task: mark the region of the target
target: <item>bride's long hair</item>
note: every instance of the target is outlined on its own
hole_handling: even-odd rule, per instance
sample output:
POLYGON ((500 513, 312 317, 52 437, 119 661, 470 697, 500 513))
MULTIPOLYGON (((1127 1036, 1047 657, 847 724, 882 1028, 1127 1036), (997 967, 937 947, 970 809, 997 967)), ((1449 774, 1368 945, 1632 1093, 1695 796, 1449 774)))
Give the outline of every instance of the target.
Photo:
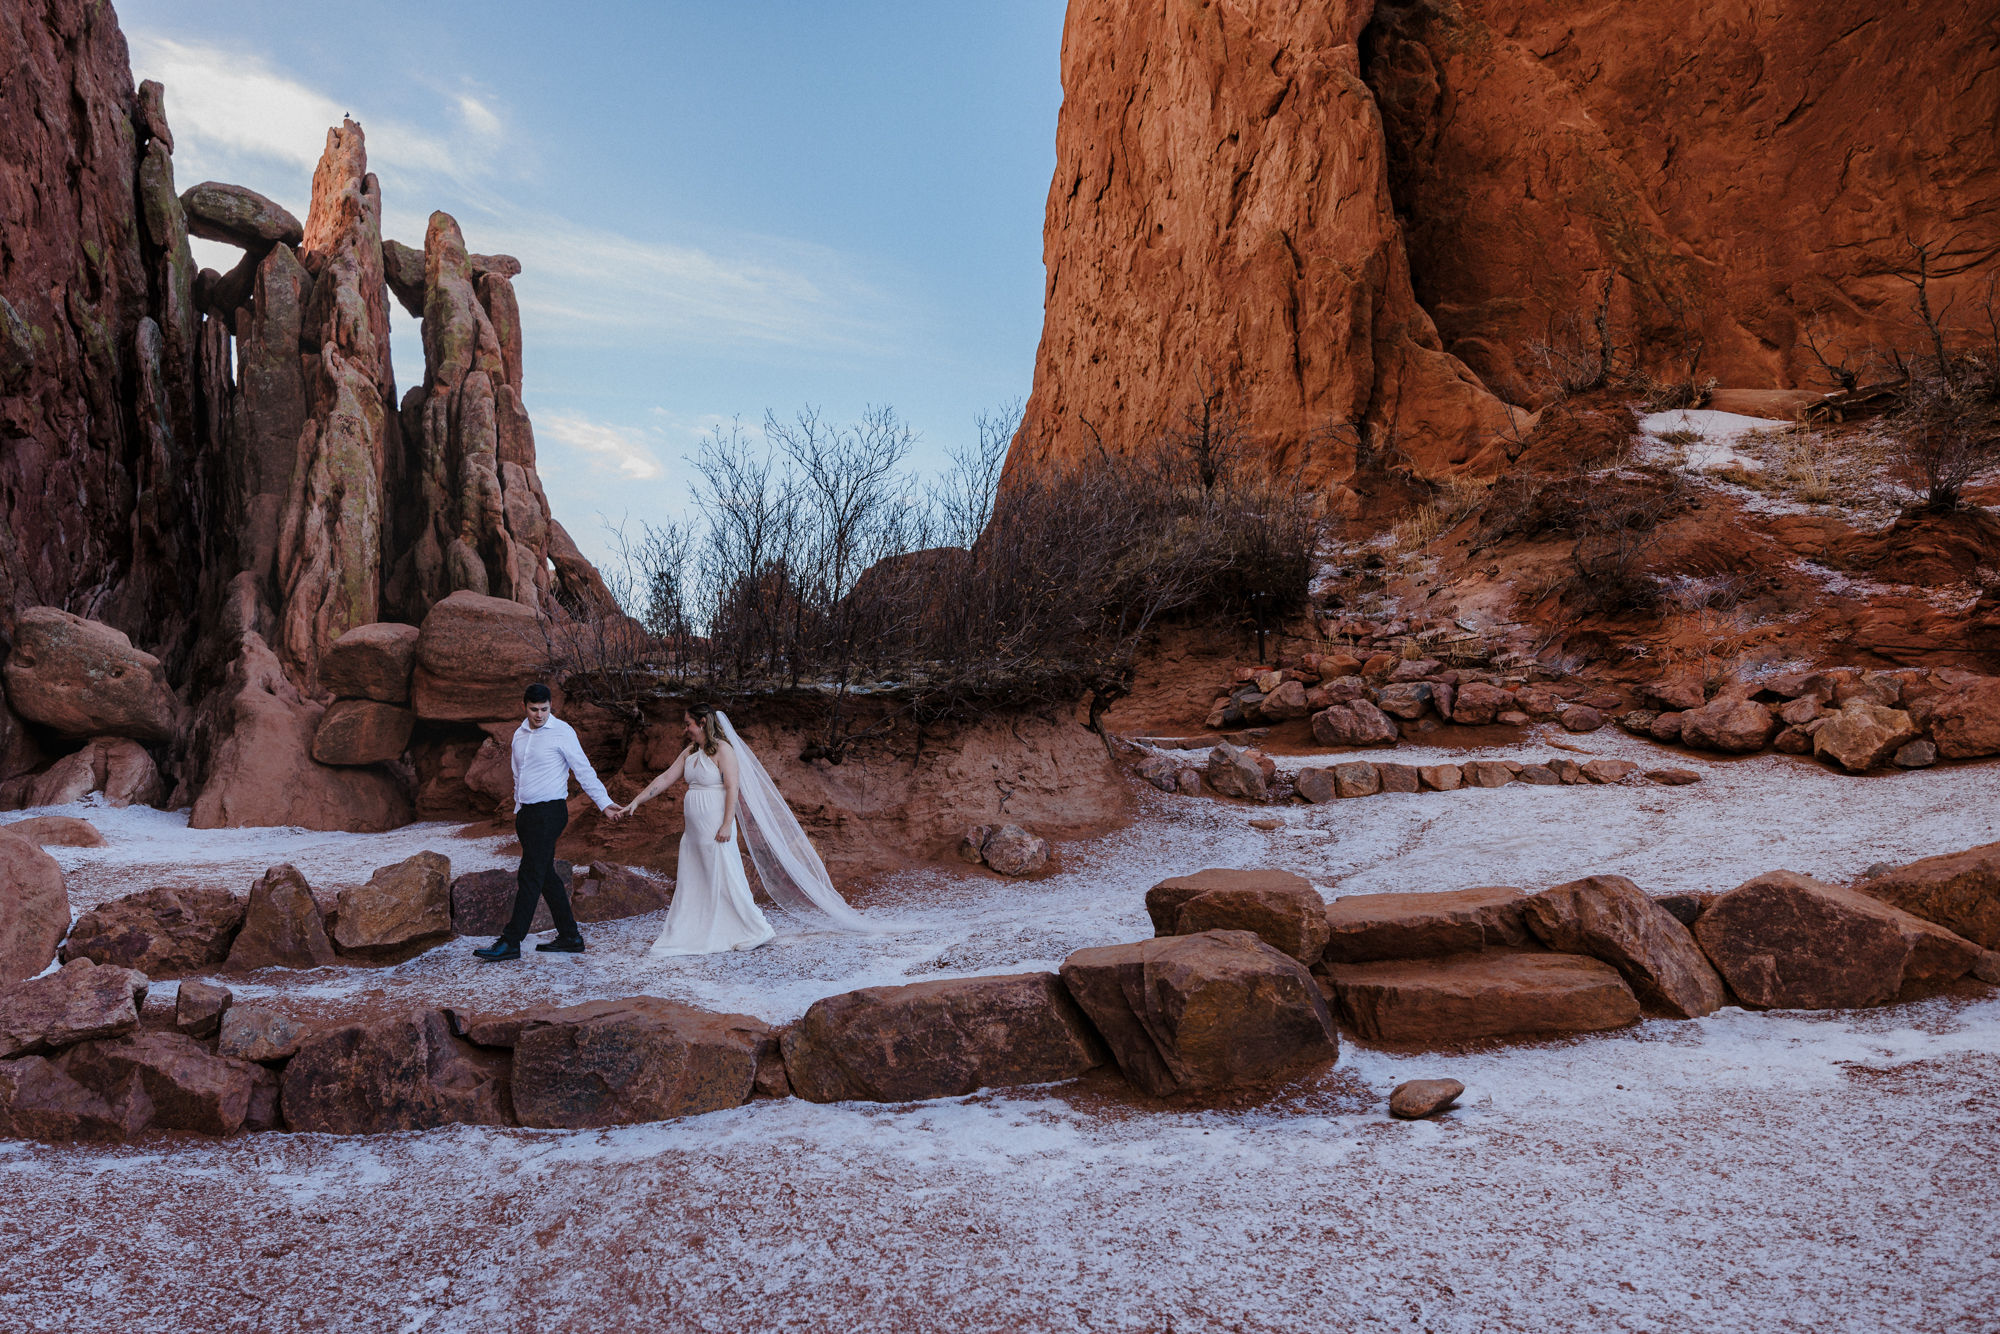
POLYGON ((712 759, 717 753, 720 738, 715 720, 715 711, 711 705, 701 702, 688 704, 684 711, 687 716, 695 721, 701 730, 702 739, 700 745, 703 752, 712 759))

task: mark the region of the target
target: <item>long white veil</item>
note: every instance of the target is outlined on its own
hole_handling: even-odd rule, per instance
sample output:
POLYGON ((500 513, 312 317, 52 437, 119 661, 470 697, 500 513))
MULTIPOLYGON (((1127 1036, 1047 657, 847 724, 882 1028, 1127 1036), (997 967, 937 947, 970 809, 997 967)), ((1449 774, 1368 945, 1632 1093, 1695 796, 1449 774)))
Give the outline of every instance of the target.
POLYGON ((874 933, 880 929, 847 904, 832 883, 822 861, 774 783, 753 752, 743 742, 724 713, 714 713, 723 736, 736 751, 739 773, 739 795, 744 843, 766 891, 777 905, 795 912, 817 913, 842 930, 864 933, 874 933))

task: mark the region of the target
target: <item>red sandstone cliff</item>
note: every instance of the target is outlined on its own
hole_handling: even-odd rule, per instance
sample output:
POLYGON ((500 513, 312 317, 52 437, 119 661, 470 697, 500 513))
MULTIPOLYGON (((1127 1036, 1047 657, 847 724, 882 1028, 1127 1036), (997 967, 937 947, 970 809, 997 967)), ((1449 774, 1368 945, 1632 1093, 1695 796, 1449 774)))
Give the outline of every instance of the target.
POLYGON ((1065 28, 1056 168, 1045 220, 1046 318, 1031 397, 1010 470, 1106 448, 1137 452, 1169 429, 1207 371, 1231 391, 1272 458, 1318 485, 1351 472, 1353 422, 1424 469, 1501 467, 1502 398, 1536 405, 1530 347, 1610 294, 1612 334, 1627 362, 1680 373, 1751 387, 1814 383, 1804 326, 1856 364, 1869 344, 1910 340, 1910 238, 1935 245, 1934 301, 1970 315, 2000 250, 2000 16, 1971 0, 1929 0, 1892 12, 1853 1, 1701 0, 1686 6, 1583 4, 1575 0, 1335 0, 1072 0, 1065 28))

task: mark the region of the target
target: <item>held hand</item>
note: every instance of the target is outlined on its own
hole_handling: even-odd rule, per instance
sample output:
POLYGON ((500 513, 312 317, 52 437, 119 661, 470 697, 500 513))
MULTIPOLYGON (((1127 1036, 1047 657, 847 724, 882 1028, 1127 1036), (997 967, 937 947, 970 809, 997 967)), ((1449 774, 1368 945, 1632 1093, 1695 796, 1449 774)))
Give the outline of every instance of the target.
POLYGON ((622 820, 629 813, 626 809, 615 804, 605 808, 603 813, 606 819, 613 824, 622 820))

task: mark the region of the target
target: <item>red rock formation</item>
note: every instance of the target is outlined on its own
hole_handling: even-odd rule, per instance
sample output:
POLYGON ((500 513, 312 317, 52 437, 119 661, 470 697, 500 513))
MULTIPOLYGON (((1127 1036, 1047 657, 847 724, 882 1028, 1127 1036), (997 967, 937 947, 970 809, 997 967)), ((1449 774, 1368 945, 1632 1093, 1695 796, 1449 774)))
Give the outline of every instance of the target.
POLYGON ((1388 129, 1391 186, 1404 223, 1416 290, 1450 348, 1506 396, 1529 400, 1528 346, 1574 315, 1587 321, 1608 283, 1614 338, 1672 372, 1699 345, 1699 372, 1739 386, 1827 385, 1802 337, 1813 321, 1838 352, 1911 339, 1910 236, 1941 247, 1934 306, 1957 298, 1963 315, 1979 302, 2000 244, 2000 14, 1975 0, 1926 0, 1891 11, 1860 1, 1706 0, 1694 5, 1580 5, 1571 0, 1382 3, 1364 43, 1365 71, 1388 129))
POLYGON ((1373 96, 1362 79, 1358 39, 1373 9, 1366 0, 1306 6, 1269 1, 1161 6, 1118 0, 1072 0, 1065 25, 1057 161, 1044 230, 1047 314, 1031 397, 1009 468, 1078 458, 1098 444, 1123 455, 1150 448, 1211 376, 1236 402, 1273 461, 1318 486, 1352 474, 1356 433, 1358 425, 1377 446, 1399 445, 1427 469, 1464 463, 1511 424, 1508 412, 1443 347, 1414 297, 1391 199, 1383 135, 1373 96))

